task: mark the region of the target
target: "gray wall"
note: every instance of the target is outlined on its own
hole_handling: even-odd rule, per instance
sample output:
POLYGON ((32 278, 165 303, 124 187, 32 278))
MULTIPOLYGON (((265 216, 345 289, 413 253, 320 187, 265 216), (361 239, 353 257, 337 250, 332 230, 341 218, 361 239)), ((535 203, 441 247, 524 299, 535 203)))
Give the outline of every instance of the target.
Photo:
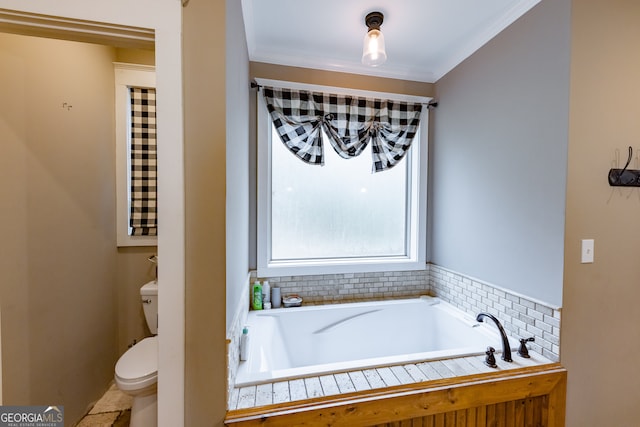
POLYGON ((439 106, 432 114, 433 131, 430 151, 431 221, 429 259, 436 264, 553 305, 562 304, 563 247, 568 127, 570 40, 570 0, 542 2, 436 83, 439 106))
POLYGON ((228 329, 233 318, 248 279, 249 265, 249 231, 251 226, 249 216, 250 193, 249 188, 249 169, 251 160, 249 151, 250 107, 250 97, 249 62, 240 2, 235 1, 227 5, 227 28, 226 51, 226 81, 227 87, 226 98, 227 110, 234 113, 227 115, 226 134, 227 145, 226 150, 226 187, 226 207, 227 289, 227 311, 226 324, 228 329))

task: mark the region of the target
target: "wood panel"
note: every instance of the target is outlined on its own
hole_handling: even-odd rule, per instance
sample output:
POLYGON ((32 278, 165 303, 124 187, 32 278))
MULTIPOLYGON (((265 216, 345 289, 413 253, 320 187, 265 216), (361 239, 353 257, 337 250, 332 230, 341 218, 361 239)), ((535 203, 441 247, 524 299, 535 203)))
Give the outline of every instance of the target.
POLYGON ((416 426, 441 427, 526 427, 533 426, 560 427, 564 425, 564 418, 566 391, 566 370, 555 364, 515 371, 436 380, 375 390, 368 390, 338 395, 241 410, 229 411, 225 424, 231 427, 280 427, 301 426, 395 427, 416 426))
POLYGON ((465 409, 395 422, 380 424, 372 427, 493 427, 530 427, 537 426, 542 427, 547 426, 548 411, 544 410, 548 404, 547 396, 540 396, 532 398, 506 402, 474 408, 465 409), (524 417, 516 417, 516 403, 523 408, 524 417))

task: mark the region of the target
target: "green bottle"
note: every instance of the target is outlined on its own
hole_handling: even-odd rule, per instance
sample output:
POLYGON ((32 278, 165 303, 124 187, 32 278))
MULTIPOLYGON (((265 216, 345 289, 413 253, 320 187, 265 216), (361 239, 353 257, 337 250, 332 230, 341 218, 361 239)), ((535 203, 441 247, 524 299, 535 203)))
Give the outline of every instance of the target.
POLYGON ((252 308, 255 310, 262 310, 263 308, 263 303, 262 286, 259 281, 256 281, 253 286, 252 293, 252 308))

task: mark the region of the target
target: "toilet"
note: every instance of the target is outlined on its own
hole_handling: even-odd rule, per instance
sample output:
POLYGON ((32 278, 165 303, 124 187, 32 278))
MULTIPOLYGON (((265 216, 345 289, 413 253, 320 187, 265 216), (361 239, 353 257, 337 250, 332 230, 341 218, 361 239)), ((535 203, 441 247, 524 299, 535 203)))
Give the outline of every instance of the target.
POLYGON ((157 391, 158 357, 157 324, 158 302, 157 298, 158 288, 157 281, 153 281, 144 285, 140 290, 141 299, 147 324, 153 336, 145 338, 129 349, 120 357, 115 367, 115 383, 119 389, 133 397, 129 427, 157 427, 157 391))

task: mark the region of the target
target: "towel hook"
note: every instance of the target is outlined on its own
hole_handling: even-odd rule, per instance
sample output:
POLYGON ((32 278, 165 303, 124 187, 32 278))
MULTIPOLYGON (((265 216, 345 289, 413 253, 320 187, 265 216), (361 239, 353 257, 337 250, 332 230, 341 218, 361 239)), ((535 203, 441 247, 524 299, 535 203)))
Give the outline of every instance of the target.
POLYGON ((619 180, 622 175, 627 169, 632 159, 633 153, 633 151, 632 146, 629 146, 628 149, 629 153, 628 155, 628 159, 625 165, 620 173, 618 179, 619 177, 619 180))
POLYGON ((625 186, 640 187, 640 170, 634 170, 628 169, 629 166, 633 157, 633 150, 632 146, 628 146, 628 152, 629 152, 627 161, 623 169, 610 169, 608 177, 609 185, 614 186, 625 186), (623 179, 623 174, 624 176, 624 182, 623 179))

